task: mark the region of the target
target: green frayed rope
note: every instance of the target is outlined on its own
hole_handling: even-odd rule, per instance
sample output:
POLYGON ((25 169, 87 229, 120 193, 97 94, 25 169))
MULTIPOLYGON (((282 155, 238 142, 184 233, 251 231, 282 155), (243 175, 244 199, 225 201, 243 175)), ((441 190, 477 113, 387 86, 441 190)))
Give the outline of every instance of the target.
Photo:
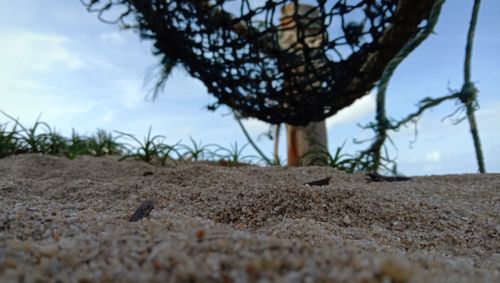
MULTIPOLYGON (((470 126, 470 131, 473 139, 479 173, 486 173, 484 161, 475 115, 475 111, 479 108, 477 100, 478 91, 471 79, 471 63, 473 40, 477 23, 478 15, 480 4, 480 0, 475 0, 468 32, 467 38, 464 67, 464 83, 460 91, 438 98, 424 98, 419 104, 419 109, 405 118, 394 124, 390 123, 386 117, 385 112, 385 93, 390 79, 394 71, 401 61, 423 41, 432 31, 437 21, 444 0, 440 0, 435 3, 429 18, 429 23, 426 29, 413 40, 408 43, 396 57, 392 60, 384 71, 379 86, 377 97, 377 112, 376 117, 377 125, 371 124, 370 127, 375 129, 377 135, 374 142, 370 148, 362 153, 363 155, 372 154, 375 170, 380 166, 380 152, 387 136, 387 130, 397 130, 402 126, 421 115, 425 110, 434 107, 447 100, 454 99, 458 99, 463 103, 470 126)), ((464 119, 460 119, 458 123, 464 119)))
POLYGON ((372 125, 376 133, 375 139, 371 146, 366 150, 361 152, 358 159, 360 160, 368 155, 372 155, 373 171, 377 171, 381 164, 381 150, 387 137, 387 130, 393 127, 386 117, 385 108, 385 95, 390 80, 394 72, 401 62, 427 38, 433 31, 439 17, 444 0, 437 0, 434 4, 427 20, 427 26, 405 45, 397 55, 389 63, 384 70, 378 85, 376 104, 377 111, 376 116, 377 125, 372 125))

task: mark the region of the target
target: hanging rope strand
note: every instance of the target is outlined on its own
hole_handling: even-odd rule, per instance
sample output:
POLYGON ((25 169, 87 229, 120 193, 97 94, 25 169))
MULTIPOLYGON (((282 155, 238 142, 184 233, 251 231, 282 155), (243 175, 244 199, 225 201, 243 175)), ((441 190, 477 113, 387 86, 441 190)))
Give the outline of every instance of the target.
POLYGON ((471 63, 473 42, 480 4, 480 0, 475 0, 472 13, 467 39, 464 67, 464 84, 461 91, 462 95, 466 98, 461 100, 465 105, 466 109, 466 113, 469 122, 471 135, 472 135, 479 172, 484 173, 486 172, 479 134, 475 116, 475 112, 478 107, 477 104, 477 90, 471 80, 471 63))
POLYGON ((362 154, 366 154, 373 155, 373 171, 377 171, 380 167, 381 163, 381 152, 387 137, 387 130, 392 129, 392 126, 386 117, 385 104, 385 96, 389 82, 394 72, 401 62, 427 38, 433 31, 439 17, 444 0, 437 0, 434 4, 430 13, 427 26, 417 36, 407 43, 397 55, 397 56, 392 59, 384 70, 380 81, 378 87, 376 102, 376 125, 373 126, 376 134, 375 140, 367 151, 362 152, 362 154))
MULTIPOLYGON (((373 154, 374 158, 373 163, 379 167, 381 158, 380 152, 383 145, 383 141, 388 137, 386 133, 387 130, 397 130, 422 115, 425 110, 432 108, 447 100, 458 99, 462 102, 466 113, 466 117, 459 119, 457 123, 468 117, 471 133, 473 140, 479 173, 485 173, 484 157, 482 152, 475 114, 478 107, 477 96, 478 91, 471 80, 471 62, 473 42, 480 4, 480 0, 475 0, 467 38, 464 67, 464 83, 461 90, 439 98, 433 98, 427 97, 420 101, 418 110, 399 121, 390 124, 386 119, 384 106, 385 98, 385 92, 389 79, 392 74, 391 70, 394 66, 392 61, 388 66, 382 77, 377 95, 377 124, 368 126, 374 128, 377 134, 371 148, 360 153, 364 155, 373 154)), ((398 56, 393 60, 396 62, 402 58, 398 56)), ((451 116, 461 109, 457 109, 451 116)))

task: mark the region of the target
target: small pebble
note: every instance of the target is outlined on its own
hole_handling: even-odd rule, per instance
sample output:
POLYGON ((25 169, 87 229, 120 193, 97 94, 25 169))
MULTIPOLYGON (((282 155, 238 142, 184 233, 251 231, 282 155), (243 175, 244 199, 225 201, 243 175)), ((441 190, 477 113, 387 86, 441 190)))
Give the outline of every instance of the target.
POLYGON ((3 265, 7 268, 16 268, 17 264, 15 259, 8 257, 4 259, 3 265))
POLYGON ((401 283, 409 280, 413 273, 412 267, 408 261, 403 258, 395 257, 389 257, 382 262, 379 268, 380 272, 383 276, 386 276, 391 279, 391 282, 401 283))
POLYGON ((342 221, 346 224, 350 225, 352 222, 349 216, 347 215, 344 216, 342 221))
POLYGON ((42 256, 45 256, 50 257, 54 256, 58 253, 59 249, 57 244, 51 244, 43 246, 41 246, 39 251, 42 256))

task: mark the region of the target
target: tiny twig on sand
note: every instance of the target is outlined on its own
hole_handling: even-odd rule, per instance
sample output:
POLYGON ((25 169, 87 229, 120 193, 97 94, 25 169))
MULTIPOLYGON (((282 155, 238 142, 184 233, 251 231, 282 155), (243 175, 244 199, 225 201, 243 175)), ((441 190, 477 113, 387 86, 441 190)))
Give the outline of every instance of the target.
POLYGON ((377 173, 367 173, 366 175, 370 178, 369 182, 388 182, 407 181, 412 179, 410 177, 398 176, 384 176, 377 173))
POLYGON ((332 177, 328 177, 324 178, 317 180, 305 183, 304 185, 315 186, 321 186, 328 185, 331 178, 332 177))
POLYGON ((140 205, 131 217, 130 216, 129 222, 135 222, 140 220, 145 217, 149 216, 150 213, 154 207, 155 202, 152 200, 146 200, 140 205))

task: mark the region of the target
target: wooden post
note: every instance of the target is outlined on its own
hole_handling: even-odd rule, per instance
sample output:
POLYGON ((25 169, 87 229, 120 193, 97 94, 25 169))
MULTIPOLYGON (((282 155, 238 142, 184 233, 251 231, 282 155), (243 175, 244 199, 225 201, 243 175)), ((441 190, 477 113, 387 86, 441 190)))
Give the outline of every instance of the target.
POLYGON ((326 125, 324 120, 319 122, 311 122, 306 126, 302 127, 290 125, 286 125, 287 139, 287 146, 288 166, 294 166, 321 165, 325 165, 326 161, 320 157, 324 157, 327 150, 327 144, 326 125), (306 155, 308 153, 311 155, 306 155))
MULTIPOLYGON (((294 3, 290 3, 281 9, 280 23, 282 31, 279 38, 280 49, 288 49, 293 45, 292 50, 296 50, 302 48, 298 41, 299 36, 305 35, 305 43, 310 48, 321 46, 323 39, 323 35, 318 35, 317 30, 322 24, 319 12, 315 7, 310 5, 300 4, 296 7, 294 3), (297 24, 293 18, 296 13, 299 16, 302 23, 297 24)), ((318 157, 323 156, 327 151, 327 133, 325 120, 318 122, 310 122, 307 126, 301 127, 286 124, 287 144, 287 157, 289 166, 325 165, 324 159, 318 157)), ((302 70, 297 70, 304 72, 303 67, 302 70)), ((287 85, 285 80, 285 86, 287 85)))

